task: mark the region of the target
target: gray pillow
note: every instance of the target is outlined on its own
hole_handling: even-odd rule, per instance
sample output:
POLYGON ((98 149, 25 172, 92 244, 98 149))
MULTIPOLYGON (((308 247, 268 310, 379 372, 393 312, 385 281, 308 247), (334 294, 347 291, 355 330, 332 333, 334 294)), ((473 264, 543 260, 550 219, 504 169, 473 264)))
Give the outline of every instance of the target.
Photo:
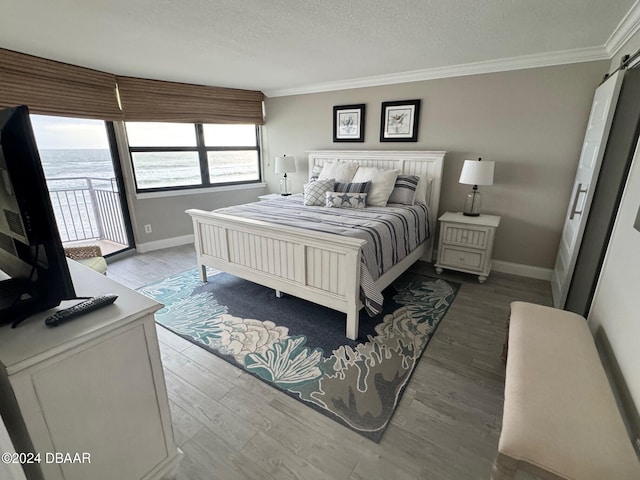
POLYGON ((398 175, 393 189, 388 199, 387 203, 413 205, 419 180, 420 178, 414 175, 398 175))
POLYGON ((367 193, 370 189, 371 185, 371 181, 366 182, 358 183, 344 183, 336 182, 335 184, 334 191, 337 192, 362 193, 367 193))

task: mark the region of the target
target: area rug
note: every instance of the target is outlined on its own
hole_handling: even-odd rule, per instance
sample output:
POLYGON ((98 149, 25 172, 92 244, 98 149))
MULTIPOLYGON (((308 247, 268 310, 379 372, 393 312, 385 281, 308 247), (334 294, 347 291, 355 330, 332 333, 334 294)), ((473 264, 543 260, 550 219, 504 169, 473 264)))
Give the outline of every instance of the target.
POLYGON ((345 337, 345 314, 287 295, 277 299, 273 290, 209 268, 207 284, 199 280, 197 268, 141 288, 141 292, 166 305, 155 314, 157 323, 253 375, 375 442, 379 442, 421 356, 456 295, 459 285, 413 273, 405 273, 383 292, 385 297, 383 312, 373 319, 361 310, 359 337, 355 342, 345 337))

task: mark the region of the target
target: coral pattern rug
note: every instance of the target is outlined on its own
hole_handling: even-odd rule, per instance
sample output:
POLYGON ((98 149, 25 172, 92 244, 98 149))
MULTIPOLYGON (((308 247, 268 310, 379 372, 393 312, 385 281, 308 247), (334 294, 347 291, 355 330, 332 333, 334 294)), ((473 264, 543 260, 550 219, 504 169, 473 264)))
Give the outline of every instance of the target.
POLYGON ((459 285, 413 273, 405 273, 384 291, 384 311, 373 319, 361 310, 359 339, 353 342, 345 337, 345 314, 287 295, 277 299, 273 290, 209 268, 207 283, 200 282, 197 268, 141 288, 140 291, 166 305, 155 314, 158 323, 186 339, 248 372, 370 439, 379 442, 425 348, 456 295, 459 285))

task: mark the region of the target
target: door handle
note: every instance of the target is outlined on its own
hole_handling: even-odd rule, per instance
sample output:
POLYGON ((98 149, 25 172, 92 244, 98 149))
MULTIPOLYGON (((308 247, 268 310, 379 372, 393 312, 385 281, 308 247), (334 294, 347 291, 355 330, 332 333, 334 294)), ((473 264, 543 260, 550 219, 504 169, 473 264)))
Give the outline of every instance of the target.
POLYGON ((580 182, 577 187, 571 211, 569 218, 571 220, 573 219, 575 215, 581 215, 583 212, 583 210, 578 211, 577 209, 579 198, 581 193, 585 193, 589 190, 587 185, 584 189, 582 189, 582 185, 580 182))

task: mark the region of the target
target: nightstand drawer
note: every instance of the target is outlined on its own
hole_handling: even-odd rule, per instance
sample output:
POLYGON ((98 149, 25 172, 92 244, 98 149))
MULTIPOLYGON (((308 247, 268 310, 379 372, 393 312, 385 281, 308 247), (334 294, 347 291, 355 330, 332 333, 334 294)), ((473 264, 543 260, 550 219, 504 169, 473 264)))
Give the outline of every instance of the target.
POLYGON ((482 227, 474 227, 467 225, 449 224, 445 223, 443 226, 442 237, 442 243, 482 249, 486 249, 490 238, 490 229, 482 227))
POLYGON ((477 252, 454 248, 443 245, 441 245, 442 250, 439 263, 443 265, 457 266, 459 267, 481 271, 484 266, 484 259, 485 255, 484 252, 477 252))

